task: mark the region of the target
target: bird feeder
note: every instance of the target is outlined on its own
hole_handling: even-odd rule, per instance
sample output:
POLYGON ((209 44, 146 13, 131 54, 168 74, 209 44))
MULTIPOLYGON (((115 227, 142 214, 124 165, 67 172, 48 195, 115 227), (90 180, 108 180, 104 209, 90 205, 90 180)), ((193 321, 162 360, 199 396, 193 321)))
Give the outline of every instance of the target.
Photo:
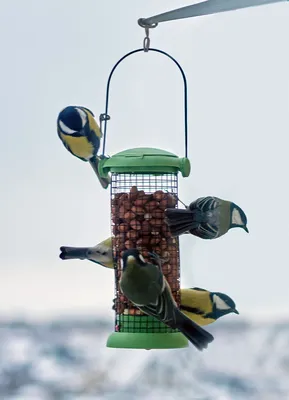
MULTIPOLYGON (((180 305, 180 263, 179 240, 171 236, 168 227, 165 222, 164 213, 165 209, 171 207, 177 207, 178 201, 178 172, 184 177, 190 176, 190 163, 187 157, 187 100, 186 79, 183 71, 177 61, 166 53, 156 49, 149 49, 165 55, 175 62, 182 74, 184 83, 185 113, 185 157, 180 157, 170 152, 161 149, 151 148, 134 148, 122 151, 108 158, 103 158, 99 164, 99 173, 101 177, 111 176, 111 219, 112 239, 115 273, 115 297, 114 301, 115 317, 115 330, 109 337, 107 341, 107 347, 117 348, 158 349, 183 348, 188 346, 188 341, 182 333, 169 327, 156 319, 143 313, 122 294, 119 283, 122 271, 122 256, 125 249, 138 248, 145 259, 150 261, 149 252, 153 252, 159 255, 162 263, 162 271, 170 286, 174 298, 178 306, 180 305)), ((100 121, 104 123, 103 156, 105 151, 106 133, 106 123, 109 119, 108 110, 108 101, 110 80, 115 69, 122 60, 132 54, 144 50, 139 49, 125 55, 114 67, 109 77, 107 87, 106 112, 100 116, 100 121)))

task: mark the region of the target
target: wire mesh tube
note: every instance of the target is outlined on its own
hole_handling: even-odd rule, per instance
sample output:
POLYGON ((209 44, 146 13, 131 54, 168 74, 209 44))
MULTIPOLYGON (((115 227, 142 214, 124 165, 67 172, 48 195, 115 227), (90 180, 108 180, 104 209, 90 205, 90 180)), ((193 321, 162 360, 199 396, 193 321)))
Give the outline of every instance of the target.
POLYGON ((111 184, 111 217, 113 240, 113 249, 115 260, 115 332, 164 333, 176 332, 154 318, 144 314, 130 302, 121 292, 119 282, 121 275, 121 258, 124 250, 131 248, 139 248, 146 261, 155 262, 148 256, 148 252, 155 252, 161 257, 163 273, 166 277, 178 306, 180 302, 179 245, 178 238, 172 238, 164 219, 164 208, 177 207, 178 181, 177 174, 165 174, 157 176, 148 174, 119 174, 113 173, 111 184))

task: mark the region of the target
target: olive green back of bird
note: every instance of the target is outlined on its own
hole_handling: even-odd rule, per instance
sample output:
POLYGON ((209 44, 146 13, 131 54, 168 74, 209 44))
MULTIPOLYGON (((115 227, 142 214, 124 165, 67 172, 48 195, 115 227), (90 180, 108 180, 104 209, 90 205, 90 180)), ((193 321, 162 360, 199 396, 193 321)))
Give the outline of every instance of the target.
POLYGON ((224 200, 218 199, 219 203, 218 209, 219 217, 219 228, 218 237, 224 235, 230 229, 231 225, 231 215, 232 203, 228 201, 224 200))
POLYGON ((125 270, 122 274, 120 284, 121 289, 125 295, 127 297, 134 303, 137 305, 144 305, 156 302, 161 293, 163 289, 163 279, 162 275, 156 266, 152 264, 148 264, 144 267, 140 267, 129 261, 128 260, 125 270))

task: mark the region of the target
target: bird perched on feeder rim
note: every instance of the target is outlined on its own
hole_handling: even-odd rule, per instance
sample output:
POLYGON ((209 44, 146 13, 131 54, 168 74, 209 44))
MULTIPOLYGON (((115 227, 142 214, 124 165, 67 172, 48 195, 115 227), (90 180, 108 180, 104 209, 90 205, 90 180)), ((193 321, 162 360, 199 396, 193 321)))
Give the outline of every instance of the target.
POLYGON ((147 314, 154 317, 173 329, 177 329, 184 334, 191 343, 200 351, 207 347, 209 343, 213 341, 214 337, 208 332, 196 324, 181 312, 178 308, 172 295, 171 289, 162 272, 159 265, 146 263, 143 257, 137 249, 131 249, 124 251, 122 258, 122 273, 120 281, 120 288, 124 295, 137 307, 142 311, 147 314))
POLYGON ((98 264, 104 267, 113 269, 114 265, 112 249, 112 239, 111 237, 92 247, 72 247, 64 246, 60 247, 61 254, 59 256, 62 260, 75 259, 88 260, 98 264))
POLYGON ((247 218, 243 210, 237 205, 235 203, 211 196, 199 198, 193 202, 185 209, 181 209, 169 208, 165 210, 165 219, 170 231, 173 236, 178 236, 185 233, 190 233, 203 239, 214 239, 222 236, 228 232, 232 228, 240 227, 248 233, 247 222, 247 218))
POLYGON ((58 135, 66 149, 72 154, 83 161, 88 161, 96 174, 103 188, 107 188, 110 182, 110 178, 101 178, 98 171, 98 165, 101 157, 97 155, 99 149, 102 136, 101 130, 95 120, 94 115, 89 109, 79 106, 68 106, 59 113, 57 120, 57 129, 58 135))
POLYGON ((202 326, 210 324, 214 322, 219 318, 230 313, 240 314, 239 313, 236 308, 235 302, 227 295, 223 293, 219 292, 211 292, 202 288, 194 287, 195 288, 181 289, 180 292, 180 310, 188 317, 199 325, 202 326))

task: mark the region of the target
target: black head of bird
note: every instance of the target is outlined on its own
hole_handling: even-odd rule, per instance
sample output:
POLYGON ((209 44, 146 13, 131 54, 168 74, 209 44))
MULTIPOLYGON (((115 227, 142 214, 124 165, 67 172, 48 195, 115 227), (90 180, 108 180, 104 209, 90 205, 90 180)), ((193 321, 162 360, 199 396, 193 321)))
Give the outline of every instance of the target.
POLYGON ((94 118, 94 114, 88 109, 84 107, 68 106, 62 110, 59 114, 58 119, 58 125, 60 130, 62 134, 77 137, 85 136, 85 128, 88 123, 88 118, 87 113, 90 113, 94 118))
POLYGON ((231 228, 238 227, 244 229, 248 234, 249 232, 249 231, 247 227, 247 219, 246 215, 242 209, 234 203, 231 203, 231 228))
POLYGON ((232 313, 239 314, 238 310, 236 309, 236 305, 234 301, 227 295, 223 293, 217 292, 212 292, 210 293, 212 304, 213 302, 213 309, 212 313, 214 318, 217 319, 227 314, 232 313))
POLYGON ((147 264, 144 259, 143 257, 137 249, 128 249, 123 252, 122 261, 121 259, 122 265, 122 269, 124 272, 126 268, 131 265, 137 266, 141 267, 146 265, 147 264))

